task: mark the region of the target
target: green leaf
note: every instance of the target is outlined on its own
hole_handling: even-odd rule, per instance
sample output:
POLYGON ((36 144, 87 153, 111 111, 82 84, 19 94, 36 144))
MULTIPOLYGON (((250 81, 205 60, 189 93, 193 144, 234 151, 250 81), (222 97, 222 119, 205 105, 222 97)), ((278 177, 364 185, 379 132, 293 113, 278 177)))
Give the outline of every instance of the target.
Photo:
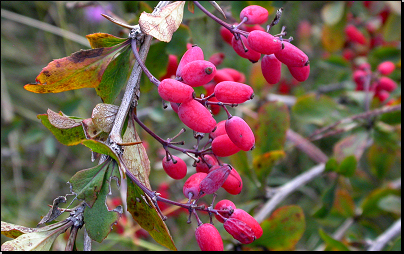
POLYGON ((380 179, 382 179, 385 177, 392 167, 394 162, 396 159, 396 154, 392 151, 384 146, 381 146, 375 143, 370 148, 368 154, 368 158, 370 165, 371 169, 371 173, 375 176, 380 179))
POLYGON ((333 206, 332 211, 335 211, 346 218, 353 217, 355 214, 355 204, 350 194, 347 190, 343 189, 338 189, 336 192, 335 198, 333 206))
POLYGON ((182 56, 187 50, 187 43, 191 35, 191 32, 189 27, 183 24, 180 25, 180 26, 174 34, 170 42, 167 44, 166 51, 169 54, 177 55, 178 56, 182 56))
MULTIPOLYGON (((149 52, 147 56, 145 64, 146 66, 149 70, 155 77, 159 77, 163 76, 166 72, 166 70, 168 63, 168 59, 167 48, 169 43, 165 43, 165 42, 160 41, 156 43, 151 45, 149 52)), ((146 92, 155 87, 155 85, 151 83, 144 73, 142 76, 142 81, 143 87, 141 86, 146 92)))
POLYGON ((112 47, 125 41, 130 39, 125 38, 121 38, 105 33, 96 33, 92 34, 86 35, 86 37, 90 43, 92 49, 97 48, 112 47))
POLYGON ((401 40, 401 14, 400 16, 396 14, 392 13, 388 16, 388 17, 383 27, 383 38, 386 42, 390 42, 394 41, 401 40))
POLYGON ((91 239, 98 242, 102 242, 107 236, 110 232, 114 224, 116 224, 122 212, 122 207, 119 207, 113 210, 109 210, 106 204, 106 198, 109 192, 112 177, 120 180, 119 171, 116 163, 110 163, 107 171, 104 177, 100 191, 96 200, 92 207, 86 207, 84 211, 84 221, 87 232, 91 239))
POLYGON ((364 132, 359 132, 346 137, 335 144, 333 149, 334 157, 335 157, 337 161, 341 163, 346 157, 353 155, 356 159, 358 161, 360 160, 366 147, 367 141, 369 136, 367 132, 363 131, 364 132))
POLYGON ((380 117, 380 120, 385 123, 387 124, 394 125, 401 124, 401 110, 399 111, 391 112, 382 114, 380 117))
POLYGON ((91 207, 92 207, 94 203, 97 199, 99 192, 101 191, 102 185, 104 181, 104 177, 109 168, 112 163, 111 160, 107 160, 102 163, 94 167, 87 169, 82 170, 78 172, 70 179, 68 183, 70 183, 72 191, 77 194, 77 198, 83 200, 91 207))
POLYGON ((59 129, 53 126, 50 122, 47 114, 40 114, 36 116, 40 119, 43 125, 50 130, 57 140, 61 143, 68 146, 71 146, 79 144, 84 140, 86 140, 86 137, 84 133, 83 128, 81 125, 73 128, 67 129, 59 129))
POLYGON ((327 245, 326 250, 331 251, 329 250, 338 251, 349 251, 349 250, 344 244, 339 241, 334 239, 326 233, 320 228, 319 230, 319 234, 322 239, 326 244, 327 245))
POLYGON ((292 112, 296 117, 300 121, 305 124, 314 124, 322 126, 328 123, 334 122, 335 120, 339 120, 340 116, 338 110, 338 106, 336 102, 331 98, 322 94, 318 97, 313 93, 298 97, 296 103, 292 108, 292 112))
POLYGON ((379 206, 379 202, 384 198, 390 195, 401 196, 400 190, 392 189, 387 187, 385 188, 380 188, 373 191, 364 199, 361 205, 362 211, 362 216, 367 217, 376 217, 384 213, 385 213, 379 206))
MULTIPOLYGON (((340 22, 338 24, 334 25, 330 25, 324 24, 323 28, 322 29, 321 40, 324 48, 329 52, 335 52, 343 48, 345 41, 345 35, 344 30, 345 22, 340 22)), ((342 19, 342 21, 346 20, 342 19)))
POLYGON ((331 210, 332 207, 334 203, 336 186, 337 186, 337 182, 334 182, 330 187, 326 189, 322 195, 321 199, 322 201, 322 206, 316 210, 313 214, 313 217, 318 218, 323 218, 327 216, 331 210))
POLYGON ((325 172, 337 172, 339 165, 339 164, 335 158, 333 157, 331 157, 326 163, 325 168, 325 172))
POLYGON ((115 161, 119 162, 119 161, 116 155, 113 150, 105 144, 96 140, 90 139, 86 140, 84 140, 83 139, 82 144, 89 148, 94 152, 107 155, 113 158, 115 161))
POLYGON ((24 85, 24 88, 29 91, 37 93, 57 93, 76 89, 87 88, 96 88, 100 83, 105 70, 117 53, 128 45, 130 41, 125 41, 125 42, 115 46, 106 48, 100 48, 80 51, 72 54, 71 56, 54 60, 47 65, 36 78, 36 83, 24 85))
POLYGON ((126 46, 123 50, 119 55, 119 56, 112 60, 106 69, 102 77, 101 83, 96 88, 97 95, 101 97, 102 101, 105 103, 112 104, 120 93, 122 89, 125 85, 127 83, 128 75, 130 75, 131 66, 130 62, 130 58, 132 51, 130 46, 126 46))
POLYGON ((338 23, 342 18, 344 16, 344 12, 345 2, 341 2, 337 1, 338 2, 327 3, 329 4, 324 5, 321 11, 321 16, 324 23, 331 26, 338 23))
POLYGON ((387 196, 380 199, 378 203, 378 207, 382 210, 387 211, 385 212, 390 212, 394 213, 398 215, 401 215, 401 199, 399 196, 395 195, 387 195, 387 196))
POLYGON ((371 64, 373 68, 377 68, 375 67, 382 62, 387 60, 395 62, 401 60, 401 50, 395 47, 391 46, 380 46, 369 52, 368 57, 370 65, 371 64))
POLYGON ((251 245, 255 245, 264 246, 272 251, 278 251, 293 250, 295 246, 300 239, 302 237, 306 227, 305 218, 303 211, 299 206, 293 205, 281 207, 275 210, 269 218, 261 223, 261 226, 263 230, 263 235, 258 239, 254 241, 251 245))
POLYGON ((154 205, 151 201, 140 188, 136 185, 128 178, 127 183, 128 188, 127 191, 127 210, 132 216, 135 221, 152 236, 155 241, 171 250, 177 250, 172 239, 168 229, 164 222, 158 214, 154 205))
POLYGON ((253 160, 253 164, 254 170, 258 178, 259 180, 260 178, 261 183, 265 185, 267 176, 269 175, 272 170, 272 169, 280 159, 283 159, 286 155, 284 151, 282 150, 277 150, 268 152, 265 153, 260 155, 254 156, 253 160))
POLYGON ((279 150, 283 150, 284 144, 286 140, 286 132, 289 128, 290 124, 290 119, 288 107, 284 103, 278 102, 268 102, 260 107, 258 110, 258 119, 255 123, 251 125, 253 130, 256 137, 266 137, 264 138, 257 138, 256 141, 254 150, 252 152, 254 156, 263 154, 270 151, 279 150))
POLYGON ((357 166, 357 161, 354 155, 353 155, 346 157, 340 164, 338 170, 336 172, 347 177, 349 177, 353 176, 356 170, 357 166))

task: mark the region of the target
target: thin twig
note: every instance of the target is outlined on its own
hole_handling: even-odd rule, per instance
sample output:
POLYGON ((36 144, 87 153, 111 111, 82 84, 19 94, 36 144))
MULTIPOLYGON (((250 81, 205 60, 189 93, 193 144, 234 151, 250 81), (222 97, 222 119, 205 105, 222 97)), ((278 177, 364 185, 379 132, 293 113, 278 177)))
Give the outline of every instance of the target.
POLYGON ((401 231, 401 218, 398 220, 381 235, 378 237, 376 239, 367 250, 370 251, 378 251, 382 250, 385 245, 391 240, 397 236, 401 231))
POLYGON ((298 148, 308 155, 309 157, 318 163, 324 163, 328 161, 328 157, 318 148, 313 144, 306 139, 301 136, 297 133, 290 129, 288 129, 286 133, 286 135, 287 139, 295 144, 297 148, 298 148))
POLYGON ((84 37, 66 30, 31 18, 18 14, 2 9, 1 10, 1 17, 4 18, 26 25, 37 28, 41 30, 46 31, 65 38, 78 43, 87 47, 88 48, 90 48, 90 44, 88 40, 84 37))
POLYGON ((323 173, 326 165, 322 163, 296 177, 292 180, 280 187, 275 195, 267 202, 264 205, 260 210, 254 217, 260 224, 276 207, 282 201, 293 192, 310 181, 314 179, 323 173))

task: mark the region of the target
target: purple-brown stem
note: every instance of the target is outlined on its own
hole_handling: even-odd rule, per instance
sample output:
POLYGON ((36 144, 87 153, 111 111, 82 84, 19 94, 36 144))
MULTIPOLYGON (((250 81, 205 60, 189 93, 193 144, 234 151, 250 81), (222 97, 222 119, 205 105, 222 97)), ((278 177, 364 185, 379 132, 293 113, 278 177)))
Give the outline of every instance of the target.
POLYGON ((131 45, 132 51, 136 59, 143 71, 149 79, 151 83, 155 84, 157 87, 160 83, 160 82, 157 78, 152 75, 143 62, 140 57, 137 48, 137 41, 136 39, 132 39, 131 41, 131 45))

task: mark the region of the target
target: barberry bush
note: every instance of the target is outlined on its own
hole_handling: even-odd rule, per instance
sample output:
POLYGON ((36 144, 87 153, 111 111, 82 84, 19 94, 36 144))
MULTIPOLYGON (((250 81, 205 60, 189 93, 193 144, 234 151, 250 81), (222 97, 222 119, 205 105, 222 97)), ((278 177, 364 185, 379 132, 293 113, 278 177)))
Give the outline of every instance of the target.
POLYGON ((256 2, 244 1, 222 2, 32 2, 20 3, 2 1, 2 139, 1 250, 366 250, 401 250, 401 6, 399 2, 256 2))

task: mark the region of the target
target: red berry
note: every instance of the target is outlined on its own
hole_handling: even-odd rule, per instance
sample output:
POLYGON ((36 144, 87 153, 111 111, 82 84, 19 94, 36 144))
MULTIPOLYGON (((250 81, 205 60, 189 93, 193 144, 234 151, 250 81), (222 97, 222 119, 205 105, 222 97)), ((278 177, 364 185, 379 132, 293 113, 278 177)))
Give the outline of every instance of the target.
MULTIPOLYGON (((195 199, 199 196, 200 192, 200 184, 203 179, 207 176, 207 173, 205 173, 199 172, 201 173, 196 173, 192 175, 188 178, 184 184, 183 189, 183 193, 186 198, 189 198, 190 193, 192 194, 192 198, 195 199)), ((201 198, 203 196, 202 194, 201 198)))
POLYGON ((253 230, 244 222, 240 220, 231 217, 225 221, 223 225, 226 231, 242 244, 249 244, 253 242, 256 238, 253 230))
POLYGON ((366 72, 371 71, 371 65, 369 63, 366 62, 359 64, 360 65, 356 68, 358 69, 366 72))
POLYGON ((180 104, 178 103, 176 103, 170 102, 171 108, 172 108, 174 112, 178 114, 178 109, 180 104))
POLYGON ((376 92, 375 97, 379 99, 381 101, 379 102, 384 102, 386 100, 390 97, 390 93, 384 90, 379 90, 381 91, 376 92))
POLYGON ((309 64, 309 60, 307 55, 302 51, 298 48, 289 42, 283 41, 284 47, 283 49, 275 53, 276 58, 283 63, 288 66, 297 67, 303 67, 309 64))
POLYGON ((222 188, 226 190, 229 193, 233 195, 236 195, 240 193, 242 189, 243 185, 242 179, 234 167, 231 172, 225 182, 223 183, 222 188))
POLYGON ((209 63, 210 62, 216 66, 220 65, 223 61, 225 57, 225 54, 221 52, 213 54, 209 59, 209 63))
POLYGON ((190 101, 182 103, 179 107, 178 111, 178 115, 181 121, 187 126, 191 129, 195 131, 205 133, 209 133, 213 130, 216 125, 216 122, 207 108, 205 108, 202 104, 195 100, 190 100, 190 101))
POLYGON ((310 73, 310 65, 306 65, 308 66, 300 67, 294 67, 288 66, 288 68, 291 74, 294 78, 300 82, 306 81, 310 73))
POLYGON ((246 25, 245 27, 245 31, 250 32, 256 30, 265 31, 265 29, 261 26, 257 24, 253 25, 246 25))
POLYGON ((216 85, 214 90, 215 96, 219 101, 226 103, 242 103, 254 97, 254 93, 253 89, 249 86, 245 84, 237 82, 229 81, 224 81, 222 82, 221 82, 216 85))
POLYGON ((197 242, 199 246, 202 251, 224 251, 223 242, 219 232, 213 225, 209 223, 204 223, 206 224, 199 225, 195 231, 195 235, 197 242))
POLYGON ((355 70, 353 74, 353 79, 355 82, 357 86, 356 85, 356 90, 359 91, 363 90, 364 88, 364 84, 366 80, 367 73, 365 71, 361 70, 355 70))
POLYGON ((249 214, 243 210, 241 209, 235 209, 233 213, 230 217, 231 218, 237 219, 242 221, 246 223, 249 227, 250 226, 254 233, 256 238, 257 239, 261 237, 263 233, 263 231, 259 223, 249 214))
POLYGON ((220 33, 222 37, 223 40, 230 45, 232 45, 232 40, 233 36, 234 36, 232 32, 226 28, 222 26, 220 28, 220 33))
POLYGON ((193 87, 201 86, 207 83, 212 80, 216 73, 216 67, 211 62, 203 60, 196 60, 189 63, 184 66, 181 72, 181 77, 184 83, 185 83, 193 87))
POLYGON ((397 87, 397 83, 391 79, 387 77, 381 77, 379 80, 377 88, 379 90, 384 90, 388 92, 390 92, 394 91, 397 87))
POLYGON ((203 157, 205 161, 204 161, 200 158, 199 157, 200 161, 197 163, 196 164, 196 172, 198 172, 209 173, 210 167, 217 165, 218 165, 218 161, 213 157, 209 155, 204 155, 203 157))
POLYGON ((217 124, 215 129, 209 134, 210 138, 214 139, 219 136, 225 134, 226 134, 225 124, 226 120, 223 120, 218 123, 217 124))
POLYGON ((377 68, 377 69, 382 75, 386 75, 387 76, 391 74, 394 71, 395 67, 394 63, 390 61, 387 61, 380 63, 377 68))
POLYGON ((166 74, 159 79, 162 80, 168 78, 172 78, 170 77, 175 76, 177 68, 178 68, 178 57, 175 55, 170 54, 169 57, 166 74))
POLYGON ((161 98, 164 100, 175 103, 181 103, 189 101, 193 99, 193 97, 194 89, 188 85, 174 79, 165 79, 159 84, 158 88, 158 92, 161 98))
POLYGON ((204 60, 204 56, 203 52, 201 48, 197 46, 193 46, 187 50, 182 57, 180 61, 176 72, 176 76, 180 77, 181 75, 182 68, 187 64, 193 61, 198 60, 204 60))
POLYGON ((231 141, 238 147, 244 151, 248 151, 253 149, 255 142, 255 138, 253 133, 251 129, 245 121, 241 118, 237 116, 232 116, 230 119, 226 120, 225 126, 226 132, 231 141))
POLYGON ((268 33, 264 31, 257 30, 253 30, 255 31, 250 32, 247 38, 247 41, 250 47, 254 50, 260 53, 268 55, 273 54, 282 50, 282 43, 279 39, 268 33))
POLYGON ((222 68, 224 69, 220 69, 228 73, 233 79, 233 81, 243 83, 245 81, 245 77, 244 74, 234 69, 230 68, 222 68))
POLYGON ((261 63, 261 67, 262 73, 266 81, 270 84, 275 84, 279 82, 281 77, 281 62, 276 58, 274 54, 270 54, 272 55, 265 55, 262 59, 261 63))
POLYGON ((268 11, 264 8, 260 6, 256 5, 252 5, 245 7, 240 13, 240 20, 243 20, 244 17, 247 17, 247 22, 246 20, 245 24, 262 24, 266 22, 268 18, 268 11))
POLYGON ((178 180, 184 178, 187 172, 187 166, 184 161, 180 158, 176 156, 173 155, 173 157, 176 162, 174 163, 171 159, 167 161, 167 157, 165 156, 162 161, 163 168, 167 174, 168 175, 172 178, 178 180))
POLYGON ((215 138, 212 142, 212 150, 215 155, 221 157, 226 157, 234 154, 242 150, 238 147, 232 142, 227 134, 225 134, 215 138))
POLYGON ((235 81, 234 78, 226 71, 221 69, 216 71, 216 76, 215 74, 214 81, 217 83, 219 83, 223 81, 235 81))
POLYGON ((236 39, 234 36, 232 39, 232 46, 236 53, 240 56, 244 58, 248 59, 253 63, 258 62, 261 56, 261 53, 258 52, 253 50, 248 44, 247 40, 244 36, 240 36, 241 39, 237 40, 236 39), (246 47, 247 51, 246 52, 244 48, 243 45, 246 47), (242 45, 241 40, 243 43, 243 44, 242 45))
POLYGON ((232 169, 231 165, 226 164, 222 164, 224 165, 219 165, 213 166, 207 176, 201 181, 200 186, 200 193, 205 194, 212 194, 216 192, 223 184, 226 180, 230 173, 232 169))
POLYGON ((366 44, 366 39, 362 32, 355 27, 354 25, 350 24, 351 25, 347 25, 345 29, 345 33, 350 41, 351 41, 364 45, 366 44))
MULTIPOLYGON (((220 201, 215 205, 214 209, 219 210, 221 210, 230 211, 226 213, 220 213, 223 217, 228 218, 229 218, 234 209, 236 209, 236 208, 235 204, 232 201, 225 199, 220 201)), ((223 220, 221 216, 215 214, 216 219, 220 222, 223 223, 224 223, 224 218, 223 220)))

